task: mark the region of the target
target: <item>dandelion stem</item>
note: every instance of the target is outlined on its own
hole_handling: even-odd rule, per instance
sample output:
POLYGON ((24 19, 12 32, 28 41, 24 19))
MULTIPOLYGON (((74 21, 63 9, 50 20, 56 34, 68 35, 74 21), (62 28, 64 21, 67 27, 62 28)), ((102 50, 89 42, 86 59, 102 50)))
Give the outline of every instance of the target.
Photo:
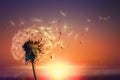
POLYGON ((36 72, 35 71, 34 62, 32 60, 31 64, 32 62, 32 68, 34 76, 34 80, 37 80, 36 72))

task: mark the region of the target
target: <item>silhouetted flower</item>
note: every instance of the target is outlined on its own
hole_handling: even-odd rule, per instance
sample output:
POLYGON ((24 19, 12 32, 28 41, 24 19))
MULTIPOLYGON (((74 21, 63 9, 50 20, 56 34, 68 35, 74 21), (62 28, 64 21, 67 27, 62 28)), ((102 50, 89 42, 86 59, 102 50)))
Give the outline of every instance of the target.
POLYGON ((23 47, 25 51, 25 61, 28 62, 35 62, 35 59, 37 59, 38 54, 42 54, 42 49, 44 45, 43 42, 42 44, 40 40, 39 42, 39 40, 34 42, 29 40, 30 41, 25 42, 23 46, 23 47))

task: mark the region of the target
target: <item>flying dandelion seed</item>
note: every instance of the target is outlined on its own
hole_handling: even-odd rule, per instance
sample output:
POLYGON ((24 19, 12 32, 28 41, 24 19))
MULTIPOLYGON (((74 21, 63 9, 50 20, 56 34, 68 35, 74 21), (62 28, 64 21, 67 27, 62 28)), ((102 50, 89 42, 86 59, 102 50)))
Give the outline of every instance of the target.
POLYGON ((106 21, 110 19, 110 16, 106 17, 105 17, 102 19, 106 21))
POLYGON ((24 25, 24 22, 22 21, 21 20, 20 25, 24 25))
POLYGON ((36 18, 31 19, 35 22, 39 22, 38 23, 43 21, 43 20, 36 18))
POLYGON ((111 18, 111 16, 109 16, 106 18, 107 20, 111 18))
POLYGON ((86 22, 91 23, 91 20, 89 19, 86 20, 88 21, 86 22))
POLYGON ((53 24, 54 24, 58 21, 54 20, 52 21, 49 22, 53 24))
POLYGON ((10 20, 9 23, 13 26, 15 26, 15 23, 14 22, 10 20))
POLYGON ((66 23, 63 27, 63 32, 66 32, 68 28, 67 24, 66 23))
POLYGON ((89 28, 87 27, 85 27, 85 31, 88 32, 89 28))
POLYGON ((72 31, 68 33, 68 37, 71 37, 73 35, 73 31, 72 31))
POLYGON ((76 33, 74 37, 74 39, 77 39, 78 38, 78 34, 76 33))
POLYGON ((59 11, 62 16, 66 17, 66 14, 62 11, 61 10, 59 11))
POLYGON ((103 17, 99 16, 99 19, 102 20, 102 18, 103 17))
POLYGON ((110 16, 106 17, 103 17, 99 16, 99 19, 105 21, 109 20, 111 17, 110 16))

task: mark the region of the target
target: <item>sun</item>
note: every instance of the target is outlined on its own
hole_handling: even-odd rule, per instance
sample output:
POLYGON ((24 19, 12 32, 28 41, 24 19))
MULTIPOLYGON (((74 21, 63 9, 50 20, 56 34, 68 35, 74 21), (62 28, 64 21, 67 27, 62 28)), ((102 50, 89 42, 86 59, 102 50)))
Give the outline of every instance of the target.
POLYGON ((53 71, 50 71, 50 74, 52 77, 53 78, 61 79, 66 77, 67 75, 68 72, 69 74, 69 70, 68 65, 61 63, 57 63, 55 64, 50 67, 52 69, 49 69, 53 71))
POLYGON ((69 77, 72 71, 71 68, 70 64, 63 62, 56 62, 48 64, 47 64, 45 68, 46 75, 51 79, 49 80, 64 80, 69 77))
POLYGON ((39 71, 39 77, 43 77, 44 79, 45 80, 81 80, 81 79, 80 75, 84 75, 85 71, 85 69, 86 65, 82 64, 81 65, 81 66, 76 65, 73 63, 65 61, 52 61, 52 62, 44 64, 43 66, 39 66, 37 67, 39 71))

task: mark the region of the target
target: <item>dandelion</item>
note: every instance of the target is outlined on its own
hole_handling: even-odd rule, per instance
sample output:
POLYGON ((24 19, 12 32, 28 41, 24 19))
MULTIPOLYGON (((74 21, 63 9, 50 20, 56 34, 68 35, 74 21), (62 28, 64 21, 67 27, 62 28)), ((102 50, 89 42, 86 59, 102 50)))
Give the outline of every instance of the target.
POLYGON ((51 30, 53 29, 48 29, 48 27, 44 27, 44 30, 42 26, 41 28, 39 27, 37 28, 29 28, 21 30, 13 37, 12 44, 12 48, 11 48, 14 59, 18 60, 19 61, 24 61, 26 65, 27 64, 31 63, 32 65, 33 72, 34 76, 34 79, 37 80, 36 74, 35 71, 34 64, 38 61, 43 60, 43 58, 47 58, 52 59, 53 57, 54 51, 53 53, 56 44, 54 43, 57 43, 58 39, 57 42, 55 38, 54 38, 55 36, 51 30), (50 32, 52 33, 49 33, 50 32))
POLYGON ((27 62, 31 62, 32 63, 32 67, 35 80, 37 80, 37 79, 34 66, 35 59, 37 58, 37 52, 38 50, 40 54, 42 52, 42 48, 44 44, 41 43, 41 41, 34 41, 36 42, 30 41, 28 41, 24 43, 23 47, 25 51, 25 61, 27 62))
MULTIPOLYGON (((66 47, 63 45, 64 41, 63 39, 66 37, 68 38, 72 38, 70 37, 74 35, 73 31, 66 31, 70 29, 69 28, 67 24, 66 24, 60 28, 56 26, 56 21, 51 22, 55 25, 49 26, 44 26, 36 27, 36 24, 32 25, 31 27, 23 29, 18 31, 18 33, 16 33, 12 39, 12 44, 11 48, 12 54, 14 59, 18 61, 25 62, 26 66, 28 64, 32 64, 33 73, 34 75, 34 79, 37 80, 37 78, 35 70, 35 63, 40 62, 38 61, 43 61, 47 59, 48 61, 48 59, 53 60, 56 55, 57 52, 56 51, 60 49, 61 50, 62 50, 66 47), (68 32, 70 33, 67 33, 68 32), (63 35, 64 34, 66 35, 63 35)), ((43 21, 37 18, 35 18, 32 20, 36 23, 36 22, 40 22, 43 21)), ((65 17, 66 17, 66 14, 64 12, 60 11, 61 15, 65 17)), ((9 22, 13 25, 14 25, 16 24, 12 21, 9 22)), ((78 34, 76 34, 75 37, 76 39, 78 36, 78 34)), ((24 25, 23 21, 22 23, 21 21, 21 25, 24 25)))

